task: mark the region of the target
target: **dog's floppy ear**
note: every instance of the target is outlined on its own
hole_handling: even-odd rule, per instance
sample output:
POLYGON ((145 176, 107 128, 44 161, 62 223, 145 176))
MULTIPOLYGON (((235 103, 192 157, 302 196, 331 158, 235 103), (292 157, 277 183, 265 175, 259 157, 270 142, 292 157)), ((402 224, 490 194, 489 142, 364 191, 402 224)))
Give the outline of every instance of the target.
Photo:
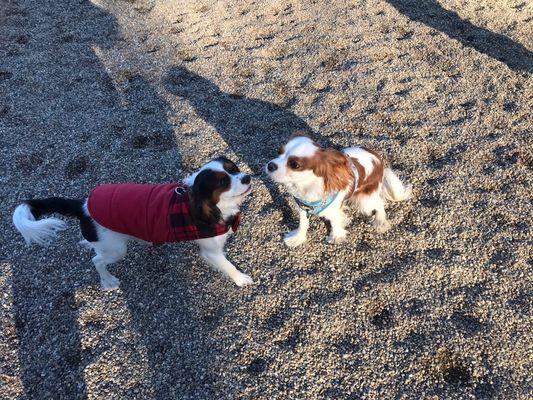
POLYGON ((215 172, 210 170, 203 170, 196 176, 190 195, 190 213, 193 221, 196 225, 211 226, 219 222, 221 218, 221 213, 216 204, 218 201, 218 196, 215 191, 217 188, 217 182, 215 172))
POLYGON ((352 178, 352 174, 347 157, 340 151, 332 149, 320 149, 314 157, 315 164, 313 168, 315 174, 323 178, 324 180, 324 188, 326 193, 330 193, 342 190, 346 188, 349 185, 352 178))

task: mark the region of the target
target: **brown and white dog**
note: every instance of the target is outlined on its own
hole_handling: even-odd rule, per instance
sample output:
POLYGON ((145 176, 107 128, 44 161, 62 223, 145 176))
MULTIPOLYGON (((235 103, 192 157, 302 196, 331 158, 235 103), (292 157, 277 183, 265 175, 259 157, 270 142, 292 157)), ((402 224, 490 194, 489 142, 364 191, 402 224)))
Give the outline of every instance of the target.
POLYGON ((354 204, 363 215, 374 217, 374 225, 378 232, 386 232, 390 227, 384 208, 385 200, 402 201, 410 197, 412 189, 410 185, 404 185, 395 173, 389 168, 385 168, 382 160, 376 153, 363 147, 350 147, 341 151, 323 148, 306 136, 297 134, 278 150, 279 156, 267 164, 266 171, 272 180, 285 186, 300 207, 300 223, 297 229, 288 233, 284 239, 286 245, 293 247, 304 243, 309 225, 308 218, 310 213, 325 218, 331 222, 331 232, 327 239, 328 243, 340 243, 346 239, 347 232, 345 228, 348 224, 349 220, 344 211, 347 203, 354 204))

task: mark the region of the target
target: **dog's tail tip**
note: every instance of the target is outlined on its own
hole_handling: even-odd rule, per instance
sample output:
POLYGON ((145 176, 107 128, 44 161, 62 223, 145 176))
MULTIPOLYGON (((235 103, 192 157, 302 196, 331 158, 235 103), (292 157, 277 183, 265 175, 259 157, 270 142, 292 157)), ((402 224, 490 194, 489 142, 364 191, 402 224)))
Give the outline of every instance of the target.
POLYGON ((411 184, 404 184, 392 169, 386 168, 384 171, 384 181, 383 179, 384 186, 384 194, 387 199, 393 201, 403 201, 407 200, 412 197, 412 192, 413 188, 411 184))
POLYGON ((51 217, 39 220, 36 220, 31 210, 31 207, 26 203, 22 203, 15 208, 12 219, 13 223, 18 231, 20 232, 28 246, 34 243, 44 246, 49 245, 56 237, 58 232, 65 230, 67 226, 65 222, 59 219, 51 217))
POLYGON ((407 200, 411 199, 411 198, 413 194, 413 185, 411 184, 407 184, 405 185, 404 198, 401 200, 407 200))

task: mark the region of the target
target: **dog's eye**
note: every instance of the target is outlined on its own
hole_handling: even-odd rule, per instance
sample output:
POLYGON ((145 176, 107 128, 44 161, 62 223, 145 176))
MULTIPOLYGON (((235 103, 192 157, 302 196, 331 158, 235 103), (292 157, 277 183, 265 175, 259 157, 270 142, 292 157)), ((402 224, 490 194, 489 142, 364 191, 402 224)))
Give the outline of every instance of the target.
POLYGON ((288 163, 289 167, 292 169, 296 170, 300 168, 300 164, 296 161, 294 160, 290 160, 288 163))

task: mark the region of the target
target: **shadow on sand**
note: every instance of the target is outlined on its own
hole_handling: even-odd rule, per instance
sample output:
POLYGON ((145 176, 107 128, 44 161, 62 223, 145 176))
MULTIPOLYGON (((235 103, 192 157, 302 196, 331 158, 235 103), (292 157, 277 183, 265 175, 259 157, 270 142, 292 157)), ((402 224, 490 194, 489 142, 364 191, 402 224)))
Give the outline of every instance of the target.
POLYGON ((475 25, 470 22, 459 17, 456 12, 445 9, 435 0, 385 0, 400 12, 412 20, 423 23, 461 42, 464 46, 472 48, 493 58, 504 63, 510 68, 516 71, 529 73, 533 72, 533 53, 524 46, 501 34, 495 33, 475 25))
MULTIPOLYGON (((0 57, 5 56, 3 82, 9 91, 6 113, 1 115, 0 128, 7 126, 14 139, 6 138, 13 147, 8 162, 21 177, 6 200, 12 207, 25 196, 46 197, 56 195, 82 198, 94 184, 135 179, 146 182, 154 181, 154 171, 145 166, 164 164, 155 172, 165 179, 177 179, 174 167, 180 164, 180 154, 175 151, 173 128, 165 118, 172 109, 141 75, 129 77, 122 94, 117 92, 105 67, 92 48, 112 48, 120 39, 120 28, 114 16, 90 2, 76 1, 36 1, 31 4, 12 2, 7 5, 5 26, 15 44, 0 43, 0 57), (31 80, 18 79, 17 74, 31 76, 24 68, 32 70, 34 61, 40 63, 35 72, 41 89, 32 91, 31 80), (25 34, 23 39, 13 34, 13 29, 25 34)), ((22 239, 10 224, 3 234, 7 254, 19 255, 6 257, 13 270, 13 310, 24 399, 85 399, 90 395, 85 378, 88 366, 100 361, 103 353, 113 354, 118 376, 110 376, 111 369, 100 373, 104 381, 99 381, 93 395, 109 392, 118 398, 165 398, 167 393, 175 398, 214 398, 215 385, 210 386, 211 355, 205 334, 212 326, 200 318, 199 303, 181 286, 180 269, 188 268, 192 261, 185 255, 176 266, 167 261, 170 250, 130 252, 127 259, 112 268, 122 280, 123 299, 132 318, 114 333, 102 332, 102 324, 97 323, 92 327, 80 328, 80 304, 76 293, 88 285, 97 286, 98 278, 88 255, 77 248, 75 241, 79 236, 75 220, 69 219, 73 234, 64 231, 59 243, 48 249, 34 248, 22 253, 22 239), (113 339, 127 329, 146 350, 146 361, 135 355, 138 349, 127 348, 133 343, 113 339), (122 384, 133 371, 146 370, 135 390, 122 384), (82 348, 82 338, 87 329, 99 335, 95 348, 82 348)), ((113 301, 113 294, 101 302, 113 301)))
MULTIPOLYGON (((198 116, 215 128, 217 132, 232 150, 254 171, 255 175, 262 175, 265 164, 271 159, 277 157, 277 149, 287 141, 290 135, 297 131, 304 131, 322 144, 327 145, 325 138, 317 138, 306 122, 295 114, 289 109, 265 101, 239 96, 224 92, 213 82, 181 66, 175 66, 168 73, 164 81, 164 85, 169 92, 188 101, 192 105, 198 116)), ((266 178, 264 182, 269 190, 274 203, 265 207, 283 210, 284 223, 290 220, 290 211, 283 197, 275 185, 266 178)))

